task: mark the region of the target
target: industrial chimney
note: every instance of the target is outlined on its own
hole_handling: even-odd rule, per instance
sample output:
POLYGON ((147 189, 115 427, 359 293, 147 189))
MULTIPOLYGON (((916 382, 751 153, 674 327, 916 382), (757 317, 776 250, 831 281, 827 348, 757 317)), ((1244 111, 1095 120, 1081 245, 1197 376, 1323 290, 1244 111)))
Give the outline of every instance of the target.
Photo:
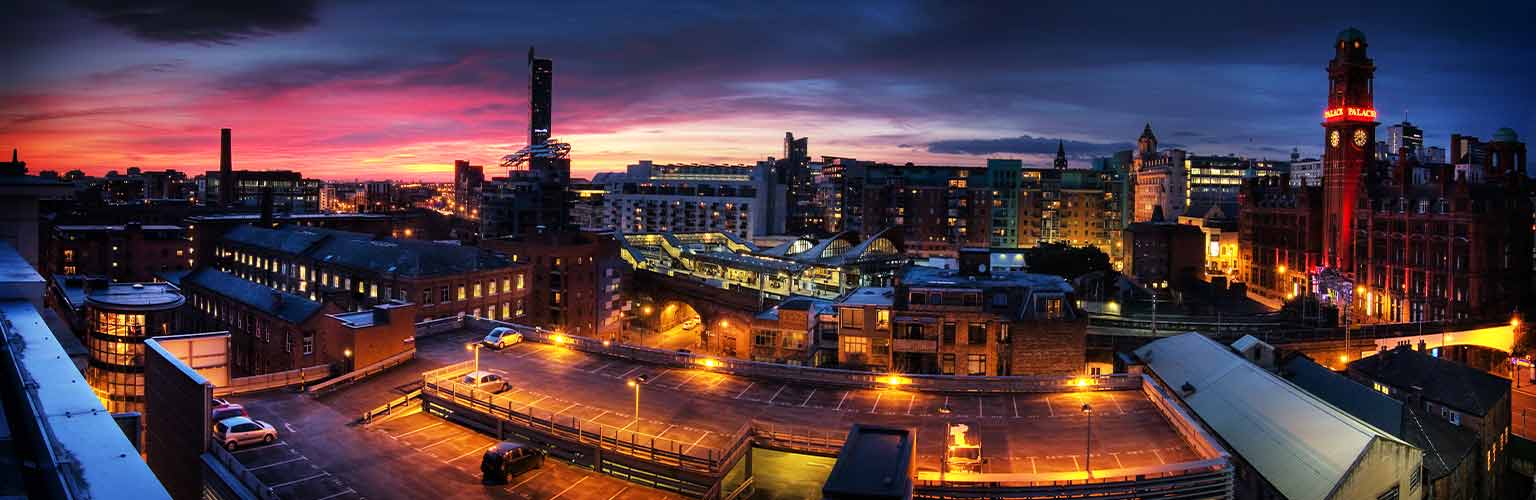
POLYGON ((219 196, 219 203, 227 207, 236 204, 233 199, 234 187, 234 177, 232 169, 231 146, 231 128, 222 128, 221 133, 219 196))

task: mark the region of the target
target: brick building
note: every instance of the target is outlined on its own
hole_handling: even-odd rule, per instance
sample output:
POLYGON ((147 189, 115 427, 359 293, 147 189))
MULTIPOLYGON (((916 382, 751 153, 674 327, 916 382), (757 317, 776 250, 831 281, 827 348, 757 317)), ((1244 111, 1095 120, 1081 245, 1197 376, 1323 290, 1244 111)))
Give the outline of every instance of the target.
POLYGON ((1292 185, 1287 178, 1266 178, 1247 180, 1239 197, 1240 204, 1238 259, 1236 279, 1246 283, 1250 298, 1277 307, 1288 296, 1305 290, 1307 273, 1322 264, 1323 227, 1322 223, 1323 193, 1319 185, 1292 185))
POLYGON ((1406 345, 1349 363, 1346 375, 1430 416, 1440 418, 1453 425, 1470 431, 1477 436, 1474 479, 1467 498, 1505 498, 1511 478, 1505 449, 1509 441, 1511 426, 1511 389, 1509 380, 1456 362, 1435 357, 1406 345))
POLYGON ((45 267, 50 274, 103 276, 119 282, 146 282, 154 280, 158 273, 191 269, 193 257, 192 244, 182 226, 129 223, 121 225, 56 225, 49 239, 45 267))
POLYGON ((1125 273, 1143 284, 1165 281, 1173 288, 1185 289, 1204 277, 1206 252, 1205 235, 1198 226, 1169 222, 1138 222, 1129 225, 1123 231, 1126 259, 1125 273))
POLYGON ((228 330, 231 334, 231 365, 236 376, 258 375, 320 365, 331 365, 341 372, 368 365, 408 349, 406 339, 414 337, 415 304, 384 304, 361 312, 344 313, 336 304, 317 302, 295 293, 282 292, 216 269, 204 267, 187 274, 178 283, 190 306, 182 320, 194 331, 228 330))
POLYGON ((622 283, 628 267, 619 257, 619 244, 612 236, 573 232, 515 236, 482 240, 480 246, 506 255, 515 262, 525 266, 530 280, 523 322, 577 335, 607 338, 616 338, 622 326, 622 283))
POLYGON ((241 226, 227 232, 214 250, 218 269, 280 291, 301 295, 313 301, 334 303, 343 310, 355 310, 390 301, 409 301, 418 303, 417 321, 460 315, 470 315, 489 319, 520 320, 524 315, 529 287, 527 266, 513 262, 508 256, 480 248, 417 240, 380 238, 365 234, 304 227, 264 228, 241 226))
POLYGON ((962 252, 961 272, 918 266, 909 268, 895 287, 860 289, 837 301, 838 362, 845 367, 897 372, 988 376, 1082 374, 1085 366, 1086 317, 1075 308, 1072 288, 1060 277, 1018 272, 989 272, 977 262, 986 262, 986 252, 962 252))

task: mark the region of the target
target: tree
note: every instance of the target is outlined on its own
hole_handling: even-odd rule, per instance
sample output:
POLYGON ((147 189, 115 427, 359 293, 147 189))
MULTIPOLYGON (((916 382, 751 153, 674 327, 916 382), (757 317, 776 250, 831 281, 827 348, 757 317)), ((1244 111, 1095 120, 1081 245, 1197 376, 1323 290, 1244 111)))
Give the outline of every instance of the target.
POLYGON ((1096 271, 1111 271, 1109 257, 1097 248, 1092 246, 1076 247, 1060 243, 1047 243, 1026 250, 1025 256, 1030 272, 1057 275, 1071 280, 1096 271))

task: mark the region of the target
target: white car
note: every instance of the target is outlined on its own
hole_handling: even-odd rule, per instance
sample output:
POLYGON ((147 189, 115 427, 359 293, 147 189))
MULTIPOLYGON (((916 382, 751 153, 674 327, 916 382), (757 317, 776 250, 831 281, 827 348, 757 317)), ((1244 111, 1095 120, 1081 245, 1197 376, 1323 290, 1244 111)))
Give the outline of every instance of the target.
POLYGON ((458 382, 476 389, 494 393, 504 392, 512 388, 502 375, 482 370, 472 372, 463 376, 458 382))
POLYGON ((276 440, 277 432, 273 426, 265 422, 242 416, 227 418, 220 421, 214 425, 214 438, 228 449, 232 451, 243 445, 253 443, 271 443, 276 440))
POLYGON ((504 327, 496 327, 482 340, 482 344, 495 349, 499 349, 519 343, 523 340, 523 335, 510 328, 504 327))
POLYGON ((698 318, 690 318, 682 323, 682 328, 685 330, 692 330, 699 327, 701 323, 698 318))

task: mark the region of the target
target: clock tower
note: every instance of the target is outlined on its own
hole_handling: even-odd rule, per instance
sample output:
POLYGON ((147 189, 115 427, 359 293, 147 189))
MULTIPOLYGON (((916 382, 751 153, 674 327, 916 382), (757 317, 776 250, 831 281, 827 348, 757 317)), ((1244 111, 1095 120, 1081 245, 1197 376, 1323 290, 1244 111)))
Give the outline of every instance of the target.
POLYGON ((1357 29, 1349 28, 1339 33, 1335 45, 1335 56, 1328 65, 1329 91, 1322 125, 1325 130, 1323 163, 1324 211, 1323 264, 1351 276, 1354 272, 1352 254, 1354 238, 1353 220, 1361 183, 1368 163, 1374 160, 1376 116, 1373 100, 1373 84, 1374 64, 1367 54, 1367 44, 1364 34, 1357 29))

